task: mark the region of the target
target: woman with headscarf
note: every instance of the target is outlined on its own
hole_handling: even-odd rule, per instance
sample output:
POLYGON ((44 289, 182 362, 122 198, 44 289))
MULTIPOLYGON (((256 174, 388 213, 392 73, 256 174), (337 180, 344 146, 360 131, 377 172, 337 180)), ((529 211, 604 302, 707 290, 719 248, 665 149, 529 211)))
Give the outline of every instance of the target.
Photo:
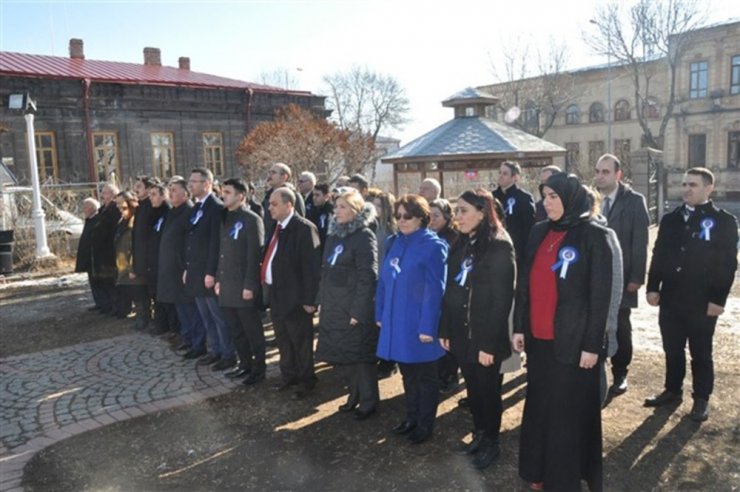
POLYGON ((515 282, 515 258, 512 242, 494 211, 493 197, 480 195, 468 190, 457 199, 456 216, 461 236, 450 252, 447 281, 440 325, 440 342, 445 350, 452 352, 460 363, 467 386, 469 404, 475 428, 473 440, 459 449, 459 454, 472 455, 472 465, 478 469, 485 469, 500 455, 499 436, 502 412, 500 369, 502 362, 512 354, 509 332, 509 316, 513 302, 515 282))
POLYGON ((593 220, 587 192, 576 176, 557 172, 543 186, 544 206, 549 219, 534 225, 529 239, 518 286, 513 346, 516 351, 527 350, 528 385, 520 436, 519 474, 535 490, 573 491, 581 489, 581 480, 585 480, 592 491, 601 491, 603 487, 602 444, 598 361, 603 354, 605 332, 612 291, 612 252, 608 243, 607 230, 593 220))
POLYGON ((338 407, 340 412, 354 412, 355 419, 363 420, 375 413, 379 399, 375 350, 378 338, 378 329, 373 323, 375 290, 377 281, 377 247, 375 235, 369 228, 375 217, 375 208, 370 204, 365 202, 359 192, 353 190, 340 194, 335 201, 334 214, 329 223, 320 284, 319 301, 321 305, 318 344, 315 359, 327 362, 340 369, 346 380, 349 391, 348 401, 338 407))

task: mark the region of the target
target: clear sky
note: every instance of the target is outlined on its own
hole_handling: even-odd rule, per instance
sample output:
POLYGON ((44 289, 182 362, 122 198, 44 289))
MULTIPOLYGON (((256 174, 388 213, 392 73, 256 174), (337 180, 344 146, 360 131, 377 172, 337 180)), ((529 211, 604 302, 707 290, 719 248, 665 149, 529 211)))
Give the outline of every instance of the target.
MULTIPOLYGON (((260 83, 262 73, 285 68, 300 88, 323 94, 321 76, 360 65, 395 76, 405 88, 411 102, 411 122, 394 136, 407 142, 451 118, 451 110, 440 106, 440 100, 466 87, 495 82, 491 60, 500 62, 502 47, 516 42, 545 50, 553 42, 567 45, 570 68, 605 63, 585 46, 582 35, 603 0, 425 1, 394 0, 296 1, 58 1, 0 0, 0 50, 62 56, 68 56, 68 39, 75 37, 84 39, 86 58, 142 63, 144 46, 161 48, 163 65, 177 66, 178 56, 190 56, 192 70, 260 83)), ((712 23, 740 16, 740 0, 705 0, 708 19, 712 23)))

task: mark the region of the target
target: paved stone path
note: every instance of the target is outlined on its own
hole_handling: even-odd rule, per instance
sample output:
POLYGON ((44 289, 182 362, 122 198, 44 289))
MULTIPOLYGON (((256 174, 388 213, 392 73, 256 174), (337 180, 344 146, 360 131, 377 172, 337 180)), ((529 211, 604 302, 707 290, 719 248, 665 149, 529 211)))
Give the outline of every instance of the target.
POLYGON ((193 360, 185 360, 173 352, 167 341, 142 334, 132 334, 113 338, 30 354, 0 359, 0 491, 19 490, 24 466, 35 453, 59 440, 109 424, 194 402, 228 392, 240 385, 203 366, 197 367, 193 360))

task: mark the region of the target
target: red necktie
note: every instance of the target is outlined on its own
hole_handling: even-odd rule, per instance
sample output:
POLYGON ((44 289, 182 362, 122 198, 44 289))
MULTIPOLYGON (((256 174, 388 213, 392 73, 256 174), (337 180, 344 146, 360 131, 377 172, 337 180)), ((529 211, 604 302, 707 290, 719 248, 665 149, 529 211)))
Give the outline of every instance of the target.
POLYGON ((270 242, 265 256, 263 260, 261 271, 261 282, 264 284, 266 280, 266 274, 269 262, 272 255, 277 245, 278 241, 278 237, 282 227, 280 223, 278 223, 275 232, 272 237, 270 242))

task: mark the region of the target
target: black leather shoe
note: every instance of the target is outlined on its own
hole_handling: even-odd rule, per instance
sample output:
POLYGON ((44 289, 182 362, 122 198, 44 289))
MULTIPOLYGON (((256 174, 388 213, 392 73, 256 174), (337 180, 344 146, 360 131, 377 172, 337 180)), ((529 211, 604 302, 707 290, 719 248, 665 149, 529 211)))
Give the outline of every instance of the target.
POLYGON ((411 423, 407 421, 403 421, 392 429, 392 432, 397 435, 401 435, 408 434, 416 428, 416 423, 411 423))
POLYGON ((689 418, 694 421, 699 422, 703 422, 707 420, 709 411, 708 408, 708 400, 700 398, 695 398, 691 412, 689 414, 689 418))
POLYGON ((274 384, 272 387, 273 390, 279 392, 285 391, 295 384, 296 383, 282 381, 282 382, 274 384))
POLYGON ((256 384, 264 380, 265 380, 265 374, 260 374, 250 373, 245 379, 242 383, 243 385, 248 386, 256 384))
POLYGON ((357 407, 357 403, 355 402, 347 402, 347 403, 340 405, 339 404, 338 411, 341 413, 345 413, 352 412, 357 407))
POLYGON ((682 397, 681 393, 676 393, 666 390, 665 390, 658 395, 648 398, 644 402, 644 407, 658 407, 670 404, 682 402, 682 397))
POLYGON ((312 389, 306 388, 296 390, 291 396, 291 400, 302 400, 306 398, 312 391, 312 389))
POLYGON ((428 440, 432 437, 432 431, 423 431, 418 428, 412 432, 408 435, 408 439, 411 444, 420 444, 428 440))
POLYGON ((455 376, 444 381, 440 385, 440 393, 445 394, 453 394, 460 386, 459 378, 455 376))
POLYGON ((207 354, 198 359, 198 360, 196 364, 199 365, 208 365, 213 364, 219 361, 221 357, 215 354, 207 354))
POLYGON ((458 407, 463 408, 469 408, 469 401, 467 397, 464 397, 458 400, 458 407))
POLYGON ((92 306, 87 308, 87 311, 92 312, 96 311, 100 311, 102 309, 98 306, 92 306))
POLYGON ((191 347, 187 343, 183 343, 177 347, 176 350, 179 351, 189 351, 191 347))
POLYGON ((368 410, 362 410, 358 408, 354 413, 354 419, 357 420, 365 420, 367 419, 376 413, 377 409, 374 407, 368 410))
POLYGON ((479 449, 482 442, 484 438, 484 434, 482 430, 477 430, 473 433, 473 437, 470 443, 463 444, 456 449, 455 448, 455 453, 459 455, 470 455, 476 453, 479 449))
POLYGON ((619 377, 615 377, 612 385, 609 389, 609 394, 616 396, 624 394, 628 388, 627 376, 621 376, 619 377))
POLYGON ((248 368, 236 367, 231 370, 224 373, 224 376, 228 378, 233 379, 244 377, 250 374, 250 369, 248 368))
POLYGON ((493 441, 488 438, 484 438, 477 453, 471 462, 473 467, 479 470, 483 470, 489 466, 495 460, 500 456, 501 452, 499 444, 493 441))
POLYGON ((237 361, 233 358, 228 359, 221 359, 212 365, 211 370, 214 371, 221 371, 232 368, 236 365, 237 361))
POLYGON ((207 351, 203 350, 195 350, 191 349, 182 356, 186 359, 197 359, 205 355, 207 351))

